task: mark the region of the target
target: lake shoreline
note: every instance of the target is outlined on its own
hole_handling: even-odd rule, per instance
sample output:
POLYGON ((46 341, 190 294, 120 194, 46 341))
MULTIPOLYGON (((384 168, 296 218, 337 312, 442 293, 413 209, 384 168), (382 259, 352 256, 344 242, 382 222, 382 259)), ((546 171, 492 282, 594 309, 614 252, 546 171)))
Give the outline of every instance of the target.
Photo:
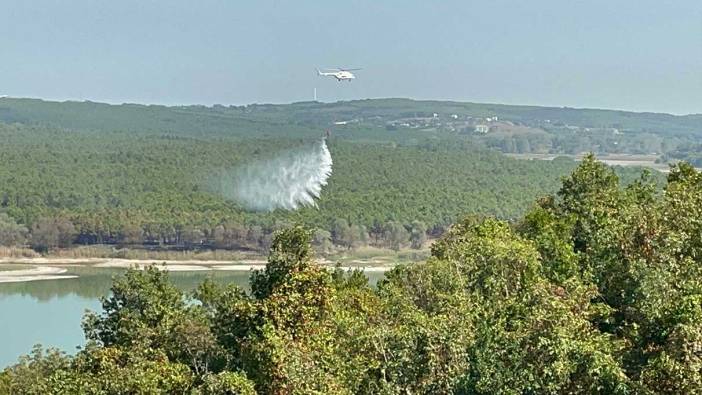
MULTIPOLYGON (((0 283, 8 283, 76 278, 74 275, 65 274, 68 267, 87 267, 111 269, 125 269, 134 268, 142 270, 149 266, 154 265, 158 268, 173 272, 232 271, 238 272, 264 269, 267 262, 262 260, 215 261, 183 260, 122 259, 87 258, 0 258, 0 265, 22 265, 30 267, 17 270, 0 270, 0 283)), ((369 265, 366 261, 359 260, 338 267, 344 271, 359 269, 371 273, 379 273, 387 271, 393 268, 396 264, 369 265)), ((316 262, 330 269, 336 267, 332 261, 324 259, 316 262)))

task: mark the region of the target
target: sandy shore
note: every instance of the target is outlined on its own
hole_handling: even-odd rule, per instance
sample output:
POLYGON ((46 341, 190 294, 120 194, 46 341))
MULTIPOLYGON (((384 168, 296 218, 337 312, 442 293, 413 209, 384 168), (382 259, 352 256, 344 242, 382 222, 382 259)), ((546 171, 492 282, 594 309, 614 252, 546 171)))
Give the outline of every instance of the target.
MULTIPOLYGON (((135 267, 139 269, 155 264, 157 268, 162 268, 169 271, 244 271, 259 270, 265 268, 266 260, 218 261, 180 260, 148 260, 89 258, 78 259, 68 258, 41 258, 0 258, 0 264, 17 264, 31 266, 27 269, 13 270, 0 270, 0 283, 73 278, 78 276, 65 274, 68 267, 121 268, 125 269, 135 267)), ((381 273, 391 269, 393 265, 373 266, 366 266, 367 262, 359 261, 359 265, 340 266, 342 270, 361 269, 369 273, 381 273)), ((322 259, 319 263, 330 268, 333 267, 333 263, 322 259)))
POLYGON ((103 267, 128 267, 132 265, 157 264, 165 263, 167 265, 210 265, 240 263, 243 264, 255 264, 266 265, 266 260, 249 260, 227 261, 205 260, 169 260, 147 259, 129 259, 107 258, 55 258, 51 257, 21 258, 4 257, 0 259, 0 264, 14 263, 17 264, 42 265, 95 265, 99 264, 104 265, 115 265, 103 267))
POLYGON ((74 275, 66 275, 67 269, 59 267, 40 266, 36 266, 29 269, 15 270, 0 271, 0 283, 21 282, 43 280, 62 279, 78 277, 74 275))

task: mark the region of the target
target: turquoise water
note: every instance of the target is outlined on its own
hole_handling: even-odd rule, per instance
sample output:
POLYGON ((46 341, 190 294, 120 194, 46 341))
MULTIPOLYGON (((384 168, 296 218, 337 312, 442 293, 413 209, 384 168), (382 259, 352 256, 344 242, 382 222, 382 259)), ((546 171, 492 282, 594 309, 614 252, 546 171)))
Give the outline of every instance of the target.
MULTIPOLYGON (((80 324, 86 310, 100 311, 99 297, 108 295, 113 276, 123 273, 123 269, 102 269, 101 268, 70 268, 68 274, 78 275, 78 278, 55 280, 45 280, 20 283, 0 283, 0 369, 15 362, 20 355, 27 354, 35 344, 56 347, 69 353, 75 352, 77 348, 85 342, 80 324)), ((201 281, 210 276, 216 281, 224 283, 232 282, 246 288, 248 284, 249 272, 202 271, 198 272, 171 272, 169 276, 176 286, 186 291, 193 290, 201 281)), ((369 277, 373 283, 383 276, 372 272, 369 277)))

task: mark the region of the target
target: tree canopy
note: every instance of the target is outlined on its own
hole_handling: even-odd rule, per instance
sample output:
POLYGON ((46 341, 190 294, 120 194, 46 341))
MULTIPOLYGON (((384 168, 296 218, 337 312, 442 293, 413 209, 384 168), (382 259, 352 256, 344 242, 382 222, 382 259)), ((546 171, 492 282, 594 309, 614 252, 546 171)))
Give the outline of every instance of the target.
MULTIPOLYGON (((334 234, 334 224, 345 220, 350 229, 342 239, 333 234, 332 242, 351 249, 370 240, 387 247, 420 246, 422 237, 416 223, 424 223, 427 233, 436 236, 466 213, 492 216, 511 221, 524 214, 534 198, 557 191, 560 178, 576 167, 574 160, 533 161, 515 160, 493 151, 562 153, 601 152, 669 152, 696 147, 686 142, 699 136, 700 117, 628 113, 613 111, 390 99, 329 103, 295 103, 287 105, 212 106, 178 106, 112 105, 88 102, 51 102, 28 99, 2 98, 0 108, 0 210, 26 230, 23 237, 0 237, 1 245, 29 245, 41 252, 70 244, 154 245, 196 248, 258 249, 265 252, 274 231, 287 224, 299 222, 334 234), (273 157, 281 152, 319 139, 331 127, 328 143, 334 162, 332 175, 317 205, 293 212, 280 210, 268 213, 247 211, 223 192, 231 174, 247 163, 273 157), (509 130, 497 130, 484 136, 465 131, 487 120, 510 123, 509 130)), ((621 170, 628 182, 639 170, 621 170)))
POLYGON ((702 262, 702 174, 684 162, 673 168, 663 191, 645 174, 635 182, 623 186, 613 170, 589 156, 564 180, 558 192, 540 199, 518 220, 510 223, 493 217, 473 215, 455 223, 432 248, 432 256, 424 263, 397 266, 375 287, 371 287, 361 272, 330 271, 316 264, 311 244, 319 235, 299 225, 282 229, 273 237, 267 268, 251 273, 251 291, 206 280, 192 295, 185 295, 169 283, 167 274, 152 267, 144 271, 131 270, 114 282, 112 294, 103 300, 103 311, 86 315, 83 325, 90 344, 73 356, 38 349, 0 374, 0 391, 23 393, 163 393, 384 394, 453 393, 462 394, 603 393, 702 393, 702 262))

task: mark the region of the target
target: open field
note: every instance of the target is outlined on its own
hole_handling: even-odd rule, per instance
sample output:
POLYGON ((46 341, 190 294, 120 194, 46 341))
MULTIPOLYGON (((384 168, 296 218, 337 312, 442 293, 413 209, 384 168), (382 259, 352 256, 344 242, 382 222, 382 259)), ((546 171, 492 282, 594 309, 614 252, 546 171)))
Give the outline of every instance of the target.
MULTIPOLYGON (((598 155, 597 159, 611 166, 633 166, 650 168, 665 173, 669 172, 669 166, 665 163, 655 163, 659 156, 657 155, 640 155, 618 154, 610 155, 598 155)), ((506 156, 517 159, 526 160, 552 160, 559 157, 563 157, 570 158, 577 161, 581 161, 585 154, 572 155, 560 154, 544 154, 528 153, 526 154, 505 154, 506 156)))

